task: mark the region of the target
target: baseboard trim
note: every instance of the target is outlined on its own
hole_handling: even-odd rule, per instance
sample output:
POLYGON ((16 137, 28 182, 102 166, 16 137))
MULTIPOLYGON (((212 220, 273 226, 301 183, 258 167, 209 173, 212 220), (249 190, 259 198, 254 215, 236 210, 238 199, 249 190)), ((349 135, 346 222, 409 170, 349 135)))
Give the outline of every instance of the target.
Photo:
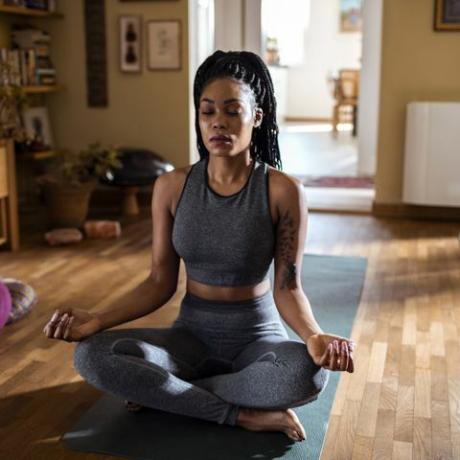
POLYGON ((386 204, 373 202, 372 207, 372 214, 376 217, 408 219, 451 221, 460 221, 460 208, 456 207, 448 207, 428 206, 401 204, 386 204))

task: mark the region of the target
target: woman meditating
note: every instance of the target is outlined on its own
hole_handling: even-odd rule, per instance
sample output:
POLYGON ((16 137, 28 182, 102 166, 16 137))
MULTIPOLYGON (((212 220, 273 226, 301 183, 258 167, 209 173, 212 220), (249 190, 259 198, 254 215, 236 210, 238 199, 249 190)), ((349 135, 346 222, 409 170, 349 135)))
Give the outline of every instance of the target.
POLYGON ((281 431, 294 440, 305 440, 305 430, 292 408, 315 400, 328 383, 329 371, 354 371, 352 354, 354 343, 343 337, 324 333, 314 318, 309 302, 302 288, 300 277, 307 223, 306 203, 300 181, 282 172, 276 118, 276 103, 270 73, 260 57, 253 53, 216 51, 203 62, 197 71, 194 86, 197 143, 200 159, 194 164, 165 173, 155 181, 152 199, 152 266, 148 278, 104 311, 92 313, 81 309, 59 307, 43 331, 49 338, 80 342, 75 349, 74 367, 91 385, 125 399, 129 408, 138 409, 143 406, 258 431, 281 431), (181 301, 179 315, 170 328, 107 329, 147 315, 163 306, 176 292, 181 257, 184 261, 187 275, 186 291, 181 301), (302 340, 291 340, 280 318, 280 314, 302 340), (267 272, 274 259, 274 284, 272 289, 267 272))

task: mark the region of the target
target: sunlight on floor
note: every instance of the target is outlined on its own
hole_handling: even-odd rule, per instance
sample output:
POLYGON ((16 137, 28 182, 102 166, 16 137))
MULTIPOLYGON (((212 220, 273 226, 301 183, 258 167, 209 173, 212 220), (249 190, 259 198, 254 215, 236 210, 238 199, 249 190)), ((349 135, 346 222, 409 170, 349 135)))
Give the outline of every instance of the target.
POLYGON ((344 123, 339 125, 339 130, 334 136, 331 123, 300 123, 288 122, 280 126, 279 142, 284 171, 289 174, 294 174, 314 176, 357 176, 358 162, 358 146, 357 137, 352 137, 351 124, 344 123))
MULTIPOLYGON (((332 134, 332 124, 327 122, 313 122, 309 123, 285 122, 280 125, 280 134, 279 139, 283 169, 287 174, 311 176, 343 176, 358 177, 358 138, 352 136, 352 123, 340 123, 336 134, 332 134)), ((309 210, 322 210, 370 212, 375 193, 373 189, 344 188, 332 187, 305 187, 309 210)))

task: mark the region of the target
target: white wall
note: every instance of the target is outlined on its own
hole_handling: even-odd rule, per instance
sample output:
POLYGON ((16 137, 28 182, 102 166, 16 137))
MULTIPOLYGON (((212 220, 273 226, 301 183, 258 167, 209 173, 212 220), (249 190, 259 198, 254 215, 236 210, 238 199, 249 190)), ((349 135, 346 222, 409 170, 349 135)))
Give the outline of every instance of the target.
POLYGON ((378 117, 380 104, 380 76, 382 21, 382 16, 383 0, 364 0, 363 7, 363 46, 362 50, 363 54, 362 62, 363 66, 361 71, 359 104, 358 123, 358 149, 359 153, 358 164, 358 174, 370 175, 374 175, 376 169, 376 165, 378 134, 378 117))
POLYGON ((214 0, 215 16, 215 49, 220 49, 224 51, 241 50, 243 46, 243 16, 244 6, 242 0, 214 0))
POLYGON ((287 98, 286 115, 292 117, 328 118, 332 116, 333 99, 327 81, 328 74, 341 68, 360 68, 361 44, 361 33, 339 33, 340 0, 311 0, 310 24, 305 33, 304 56, 304 62, 302 66, 289 68, 287 80, 287 98))
POLYGON ((260 19, 261 15, 261 0, 214 0, 215 20, 215 49, 220 49, 224 51, 231 51, 246 50, 261 54, 261 23, 260 19))

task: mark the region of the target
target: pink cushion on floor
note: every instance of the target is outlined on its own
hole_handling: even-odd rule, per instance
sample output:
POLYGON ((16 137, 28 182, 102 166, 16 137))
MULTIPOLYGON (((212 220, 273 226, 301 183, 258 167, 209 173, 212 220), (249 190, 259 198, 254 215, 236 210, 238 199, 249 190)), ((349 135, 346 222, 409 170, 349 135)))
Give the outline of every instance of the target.
POLYGON ((7 287, 11 296, 12 302, 11 310, 7 321, 6 326, 19 320, 29 313, 37 301, 37 296, 35 290, 29 285, 19 280, 11 278, 0 278, 0 279, 7 287))
POLYGON ((8 288, 4 283, 0 281, 0 328, 2 328, 6 323, 8 319, 11 312, 12 306, 12 300, 11 295, 8 288))

